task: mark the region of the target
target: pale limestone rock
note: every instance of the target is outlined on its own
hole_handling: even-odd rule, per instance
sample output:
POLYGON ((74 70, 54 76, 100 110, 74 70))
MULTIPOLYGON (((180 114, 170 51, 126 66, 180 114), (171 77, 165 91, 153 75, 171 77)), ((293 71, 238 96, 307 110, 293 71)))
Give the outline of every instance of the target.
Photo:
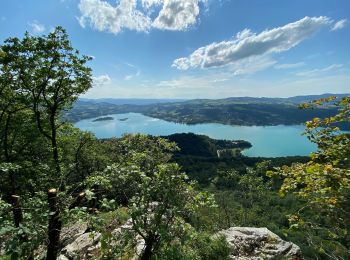
POLYGON ((294 260, 303 259, 301 251, 299 247, 293 243, 282 240, 281 238, 266 228, 237 227, 232 227, 230 228, 219 232, 218 235, 224 235, 231 248, 231 259, 237 259, 241 260, 250 259, 254 260, 273 259, 292 259, 294 260))
POLYGON ((99 243, 98 243, 101 236, 101 234, 96 232, 89 232, 83 234, 79 236, 71 243, 67 245, 62 249, 60 258, 61 256, 70 259, 76 259, 86 255, 87 252, 90 252, 99 248, 99 243))
MULTIPOLYGON (((295 244, 283 240, 278 236, 270 231, 266 228, 236 227, 232 227, 228 229, 219 232, 214 236, 225 235, 231 249, 230 259, 242 260, 285 259, 291 259, 296 260, 303 259, 300 248, 295 244)), ((96 232, 94 233, 91 232, 85 233, 82 230, 86 231, 83 226, 79 227, 75 226, 70 233, 72 237, 69 244, 64 245, 58 260, 77 259, 94 259, 94 253, 99 252, 101 245, 100 240, 101 234, 96 232)), ((132 221, 129 219, 126 223, 116 228, 112 232, 113 236, 117 237, 124 232, 132 229, 132 221)), ((139 257, 144 249, 144 240, 138 236, 133 260, 139 259, 139 257)))
POLYGON ((60 242, 62 246, 65 246, 73 242, 75 239, 84 234, 87 229, 87 224, 82 222, 78 222, 70 226, 66 227, 63 228, 60 235, 60 242))

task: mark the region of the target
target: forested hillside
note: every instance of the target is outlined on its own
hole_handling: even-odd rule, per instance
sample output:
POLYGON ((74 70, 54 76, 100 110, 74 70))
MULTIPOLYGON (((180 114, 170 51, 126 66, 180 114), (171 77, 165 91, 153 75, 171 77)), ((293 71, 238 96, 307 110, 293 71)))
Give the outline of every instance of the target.
MULTIPOLYGON (((216 151, 223 149, 243 149, 249 147, 249 143, 243 140, 231 141, 215 140, 199 135, 187 134, 157 137, 138 134, 108 139, 97 139, 92 133, 79 130, 61 118, 69 118, 73 121, 98 113, 107 114, 120 112, 124 109, 136 109, 137 106, 118 106, 105 103, 74 106, 79 96, 88 90, 92 83, 92 71, 88 66, 90 58, 73 48, 64 29, 58 26, 49 35, 37 36, 25 34, 23 38, 8 38, 0 47, 0 259, 57 259, 61 253, 67 234, 77 223, 84 224, 90 234, 99 234, 99 247, 93 250, 91 259, 130 259, 136 255, 138 240, 143 241, 139 259, 229 259, 230 250, 225 237, 215 235, 219 230, 234 226, 265 227, 300 246, 306 259, 350 259, 350 253, 350 170, 350 134, 339 131, 336 124, 350 122, 350 97, 329 97, 303 105, 303 110, 288 104, 205 104, 201 101, 154 105, 137 107, 143 113, 171 120, 191 123, 209 120, 234 124, 260 124, 299 123, 310 117, 316 117, 306 122, 306 134, 319 148, 311 157, 257 158, 238 156, 220 158, 216 151), (131 221, 131 228, 113 233, 113 229, 131 221), (197 114, 199 119, 190 119, 197 114)), ((76 255, 77 260, 87 255, 76 255)))

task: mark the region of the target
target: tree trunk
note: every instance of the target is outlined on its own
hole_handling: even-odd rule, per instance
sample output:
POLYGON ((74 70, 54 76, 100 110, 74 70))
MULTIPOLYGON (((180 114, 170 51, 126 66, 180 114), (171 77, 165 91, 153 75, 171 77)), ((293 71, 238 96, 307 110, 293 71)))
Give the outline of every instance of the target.
MULTIPOLYGON (((17 194, 16 181, 15 170, 14 172, 11 168, 9 171, 9 175, 11 188, 11 194, 17 194)), ((11 198, 12 201, 10 202, 13 202, 12 197, 11 198)))
POLYGON ((50 119, 51 135, 51 144, 53 152, 53 159, 55 164, 56 174, 59 176, 61 172, 59 161, 58 147, 57 142, 57 131, 55 123, 55 119, 54 115, 51 115, 50 119))
POLYGON ((79 205, 83 200, 86 196, 86 193, 84 192, 80 192, 82 193, 79 193, 75 200, 73 202, 69 207, 69 209, 72 209, 78 206, 79 206, 79 205))
POLYGON ((141 260, 150 260, 153 254, 153 246, 155 241, 153 237, 154 236, 149 236, 151 237, 147 237, 147 239, 145 241, 146 246, 144 251, 143 252, 141 258, 141 260))
POLYGON ((152 246, 146 245, 146 247, 143 253, 142 252, 141 260, 150 260, 152 255, 152 246))
POLYGON ((10 114, 8 114, 6 120, 4 132, 4 136, 3 140, 4 146, 4 153, 6 162, 10 162, 9 154, 8 141, 9 130, 10 120, 10 116, 11 118, 10 114))
MULTIPOLYGON (((9 129, 11 114, 8 114, 6 119, 4 133, 3 142, 4 148, 4 152, 5 160, 8 164, 9 163, 11 162, 10 157, 9 144, 8 137, 9 133, 9 129)), ((11 194, 17 194, 16 185, 15 172, 11 170, 9 170, 9 174, 11 186, 11 194)))
MULTIPOLYGON (((13 195, 12 194, 11 199, 13 215, 13 220, 16 227, 18 228, 20 223, 24 220, 23 219, 22 211, 19 205, 19 196, 13 195)), ((11 255, 11 259, 19 259, 19 253, 17 252, 13 252, 11 255)))
MULTIPOLYGON (((19 226, 23 221, 23 216, 22 209, 20 205, 20 197, 16 195, 12 195, 11 198, 13 215, 14 217, 14 222, 16 227, 20 227, 19 226)), ((32 260, 34 259, 34 255, 33 250, 30 250, 28 255, 26 259, 28 260, 32 260)), ((24 234, 20 239, 25 242, 29 241, 27 235, 24 234)), ((18 253, 14 253, 11 257, 15 259, 17 259, 19 258, 18 253)))
POLYGON ((62 178, 61 173, 60 163, 58 150, 57 137, 57 131, 55 121, 55 114, 53 113, 50 117, 51 137, 51 142, 54 164, 57 177, 61 179, 61 184, 60 182, 59 189, 62 191, 66 190, 65 189, 65 180, 62 178))
POLYGON ((12 207, 14 223, 16 227, 19 227, 19 224, 23 221, 23 217, 22 210, 20 206, 20 197, 16 195, 12 195, 11 198, 12 203, 12 207))
POLYGON ((57 205, 57 190, 55 189, 50 189, 48 192, 48 200, 50 212, 49 222, 48 229, 48 237, 49 243, 47 249, 47 254, 46 259, 49 260, 53 260, 57 259, 58 252, 59 248, 59 242, 62 223, 60 219, 60 213, 59 209, 57 205))

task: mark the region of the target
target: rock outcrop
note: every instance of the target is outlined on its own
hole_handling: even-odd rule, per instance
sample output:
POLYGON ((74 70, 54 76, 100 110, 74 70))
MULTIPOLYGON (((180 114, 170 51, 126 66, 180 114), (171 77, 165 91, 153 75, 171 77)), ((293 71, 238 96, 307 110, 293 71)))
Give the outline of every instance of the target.
MULTIPOLYGON (((251 260, 274 259, 291 259, 296 260, 303 259, 300 248, 295 244, 283 240, 278 236, 266 228, 236 227, 232 227, 228 229, 219 232, 215 235, 224 235, 230 247, 231 251, 230 258, 240 260, 253 259, 251 260)), ((63 242, 63 246, 59 260, 75 259, 94 259, 100 250, 101 244, 100 242, 101 234, 96 232, 90 232, 86 229, 86 225, 78 223, 65 230, 63 230, 61 240, 63 242)), ((132 223, 130 219, 124 224, 116 228, 111 233, 116 236, 126 230, 132 228, 132 223)), ((138 238, 135 250, 135 255, 133 259, 138 259, 144 248, 144 242, 142 238, 138 238)))
POLYGON ((265 259, 291 259, 296 260, 303 259, 301 251, 299 247, 293 243, 282 240, 281 238, 266 228, 237 227, 233 227, 219 232, 218 234, 224 235, 231 249, 231 253, 230 255, 231 259, 243 260, 248 259, 260 260, 265 259))
POLYGON ((74 259, 87 259, 92 258, 91 252, 97 249, 98 250, 100 245, 99 241, 101 234, 96 232, 89 232, 86 224, 79 222, 73 225, 63 229, 61 233, 61 239, 60 237, 62 247, 63 247, 60 254, 58 258, 59 260, 74 259))
MULTIPOLYGON (((100 240, 101 238, 101 233, 88 231, 87 226, 81 223, 77 223, 63 230, 62 229, 61 242, 63 247, 59 256, 59 260, 75 259, 94 259, 97 254, 98 256, 101 246, 100 240)), ((116 236, 126 230, 132 228, 132 223, 130 219, 127 222, 120 226, 119 226, 112 231, 112 235, 116 236)), ((136 249, 136 253, 141 253, 144 248, 138 245, 136 249)), ((142 242, 138 244, 143 245, 142 242)))

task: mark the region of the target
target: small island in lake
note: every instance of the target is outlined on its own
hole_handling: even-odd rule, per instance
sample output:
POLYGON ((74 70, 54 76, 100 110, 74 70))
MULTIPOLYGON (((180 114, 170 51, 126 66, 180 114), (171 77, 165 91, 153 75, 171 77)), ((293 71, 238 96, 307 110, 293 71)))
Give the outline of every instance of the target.
POLYGON ((125 121, 129 119, 127 118, 122 118, 117 120, 121 121, 125 121))
POLYGON ((107 121, 114 120, 114 118, 112 117, 100 117, 102 118, 98 118, 94 120, 92 121, 94 122, 103 121, 107 121))

